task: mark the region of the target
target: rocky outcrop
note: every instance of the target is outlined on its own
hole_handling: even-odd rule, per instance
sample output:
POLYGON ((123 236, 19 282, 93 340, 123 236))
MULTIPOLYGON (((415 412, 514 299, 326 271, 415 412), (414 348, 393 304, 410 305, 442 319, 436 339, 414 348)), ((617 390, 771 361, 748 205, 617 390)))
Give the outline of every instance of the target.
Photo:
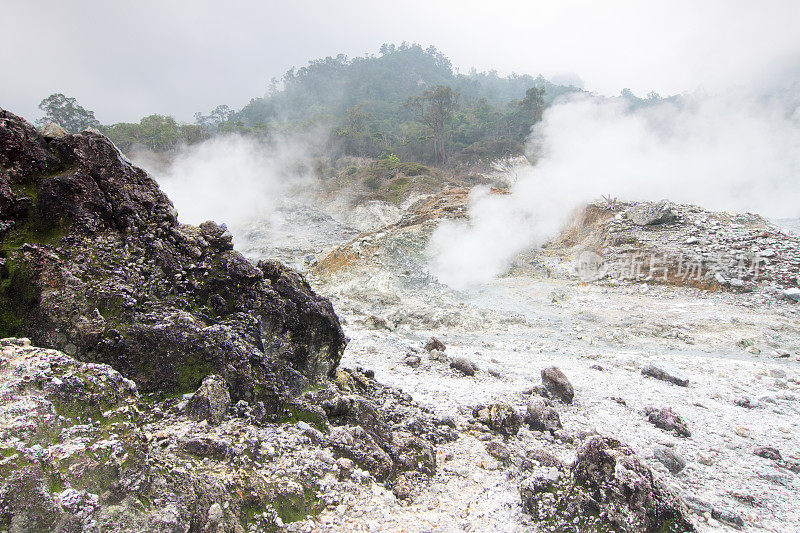
POLYGON ((581 488, 580 504, 586 508, 597 504, 607 511, 610 521, 624 531, 694 531, 685 506, 677 494, 668 489, 664 483, 656 479, 652 473, 636 456, 630 448, 611 438, 596 436, 588 439, 578 451, 577 459, 572 466, 572 477, 577 487, 581 488))
POLYGON ((630 221, 639 226, 649 226, 673 222, 678 218, 672 207, 671 203, 667 201, 661 201, 656 203, 647 202, 635 205, 627 209, 625 215, 630 221))
POLYGON ((197 227, 179 224, 174 207, 150 176, 127 161, 110 141, 96 132, 44 137, 22 119, 0 109, 0 337, 25 335, 37 345, 59 349, 80 360, 106 363, 137 383, 141 391, 167 394, 193 392, 208 374, 222 375, 233 400, 262 401, 268 414, 278 417, 284 404, 310 384, 334 375, 347 340, 329 301, 315 294, 301 274, 270 260, 254 265, 232 249, 231 237, 224 227, 209 221, 197 227))
POLYGON ((577 458, 567 471, 555 466, 543 466, 538 468, 520 484, 520 492, 524 509, 538 520, 544 531, 619 531, 627 533, 650 532, 665 532, 680 533, 695 530, 687 509, 681 498, 656 477, 636 456, 630 448, 611 438, 595 436, 588 438, 577 451, 577 458))
POLYGON ((586 281, 612 280, 688 286, 706 290, 765 291, 779 298, 792 298, 797 294, 800 271, 800 237, 792 232, 784 230, 758 215, 750 213, 713 212, 694 205, 669 203, 609 201, 591 203, 576 215, 571 225, 544 248, 544 253, 563 254, 576 261, 576 274, 586 281))
MULTIPOLYGON (((330 422, 338 425, 329 430, 324 412, 315 412, 313 401, 322 392, 302 394, 303 409, 295 406, 279 424, 261 424, 260 409, 242 400, 223 417, 218 417, 225 400, 219 377, 209 376, 191 399, 160 398, 154 394, 140 396, 136 384, 106 364, 82 363, 58 351, 33 347, 27 339, 1 339, 0 344, 0 531, 71 531, 131 533, 141 531, 277 531, 286 523, 302 520, 350 494, 374 480, 401 487, 419 485, 419 478, 432 474, 437 466, 434 442, 441 438, 434 417, 394 390, 369 381, 363 374, 339 371, 366 385, 359 387, 362 415, 352 414, 330 422), (406 419, 414 420, 413 431, 393 427, 406 419), (200 402, 198 396, 221 401, 200 402)), ((348 396, 348 384, 342 379, 326 389, 328 397, 348 396)))

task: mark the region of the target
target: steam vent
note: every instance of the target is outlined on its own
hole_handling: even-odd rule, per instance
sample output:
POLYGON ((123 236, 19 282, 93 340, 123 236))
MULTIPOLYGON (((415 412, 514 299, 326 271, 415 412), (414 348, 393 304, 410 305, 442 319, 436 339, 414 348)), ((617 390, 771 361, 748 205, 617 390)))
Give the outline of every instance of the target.
POLYGON ((0 533, 483 533, 779 533, 800 531, 800 87, 797 2, 657 6, 650 2, 469 4, 361 2, 299 4, 268 2, 192 3, 191 8, 164 2, 8 2, 2 8, 0 118, 0 533), (493 55, 476 53, 476 43, 492 43, 493 55))

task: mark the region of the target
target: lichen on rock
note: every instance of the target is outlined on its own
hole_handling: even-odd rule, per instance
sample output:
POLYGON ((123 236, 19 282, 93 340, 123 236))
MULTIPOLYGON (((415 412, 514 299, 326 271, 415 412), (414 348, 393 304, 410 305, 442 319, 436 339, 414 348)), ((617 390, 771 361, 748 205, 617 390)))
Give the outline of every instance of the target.
POLYGON ((29 336, 36 345, 63 350, 81 360, 108 363, 135 382, 143 392, 182 393, 194 391, 209 373, 223 376, 233 400, 263 401, 272 414, 303 386, 333 376, 347 342, 329 300, 315 294, 301 275, 274 261, 253 265, 232 248, 229 232, 211 221, 195 227, 178 223, 176 209, 150 176, 130 163, 107 138, 96 132, 43 136, 24 120, 0 109, 0 290, 3 311, 0 336, 29 336))

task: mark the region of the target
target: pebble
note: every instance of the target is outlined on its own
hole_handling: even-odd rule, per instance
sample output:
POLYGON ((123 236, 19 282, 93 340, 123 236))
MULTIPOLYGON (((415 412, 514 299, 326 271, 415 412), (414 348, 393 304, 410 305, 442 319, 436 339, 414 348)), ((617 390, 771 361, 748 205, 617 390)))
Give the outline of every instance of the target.
POLYGON ((780 452, 776 448, 768 446, 762 446, 754 449, 753 454, 760 457, 767 459, 774 460, 781 460, 782 458, 780 452))
POLYGON ((421 360, 419 356, 414 354, 409 354, 404 358, 403 362, 407 365, 411 367, 416 367, 420 365, 421 360))
POLYGON ((705 454, 701 452, 702 453, 698 453, 698 463, 699 463, 706 466, 710 466, 714 464, 714 461, 711 455, 705 454))

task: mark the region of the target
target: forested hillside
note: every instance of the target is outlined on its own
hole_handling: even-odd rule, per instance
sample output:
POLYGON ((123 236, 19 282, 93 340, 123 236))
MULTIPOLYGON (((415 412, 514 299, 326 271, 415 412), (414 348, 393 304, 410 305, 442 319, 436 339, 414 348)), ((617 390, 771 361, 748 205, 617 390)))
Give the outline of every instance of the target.
POLYGON ((350 59, 342 55, 313 61, 306 67, 289 70, 280 81, 274 79, 270 94, 253 100, 240 111, 232 114, 231 119, 242 127, 258 131, 269 124, 288 129, 303 128, 320 124, 330 126, 338 149, 347 154, 377 157, 385 151, 397 154, 400 158, 430 163, 441 163, 451 159, 464 160, 486 159, 519 153, 532 124, 540 119, 544 106, 560 95, 577 89, 553 85, 540 76, 516 75, 501 77, 495 72, 456 73, 447 57, 433 47, 382 45, 379 56, 367 56, 350 59))
MULTIPOLYGON (((137 123, 120 123, 98 127, 125 151, 140 148, 156 151, 168 151, 180 145, 198 142, 217 134, 236 132, 268 139, 276 135, 315 132, 322 132, 324 150, 334 157, 344 155, 378 158, 395 156, 401 160, 435 165, 479 162, 522 153, 523 143, 533 124, 540 119, 546 106, 559 96, 580 89, 552 84, 541 76, 520 75, 500 76, 494 71, 463 74, 455 71, 447 57, 435 48, 404 44, 399 45, 383 44, 378 55, 351 58, 341 55, 312 61, 305 67, 289 69, 280 80, 273 78, 264 96, 254 98, 239 111, 220 105, 207 114, 197 113, 193 124, 181 124, 171 116, 149 115, 137 123)), ((67 101, 71 118, 66 129, 98 125, 93 114, 62 95, 52 95, 42 107, 46 114, 41 123, 56 119, 63 121, 64 111, 56 105, 67 101)))
MULTIPOLYGON (((389 161, 389 167, 399 161, 437 166, 470 165, 522 154, 525 140, 547 106, 563 95, 582 90, 576 87, 553 84, 541 76, 517 75, 500 76, 497 71, 458 73, 444 54, 435 48, 403 43, 399 46, 383 44, 378 54, 352 58, 341 55, 311 61, 307 66, 289 69, 280 79, 273 78, 264 96, 254 98, 239 111, 222 104, 207 113, 196 112, 194 123, 181 123, 167 115, 148 115, 138 122, 100 125, 93 113, 61 94, 54 94, 42 101, 40 108, 46 113, 40 123, 57 122, 70 131, 79 131, 86 127, 97 127, 125 151, 144 149, 157 152, 168 152, 180 146, 199 142, 219 134, 236 133, 267 140, 287 135, 312 134, 321 154, 336 159, 342 156, 364 157, 389 161)), ((663 100, 654 92, 640 99, 626 88, 619 97, 634 108, 663 100)))

